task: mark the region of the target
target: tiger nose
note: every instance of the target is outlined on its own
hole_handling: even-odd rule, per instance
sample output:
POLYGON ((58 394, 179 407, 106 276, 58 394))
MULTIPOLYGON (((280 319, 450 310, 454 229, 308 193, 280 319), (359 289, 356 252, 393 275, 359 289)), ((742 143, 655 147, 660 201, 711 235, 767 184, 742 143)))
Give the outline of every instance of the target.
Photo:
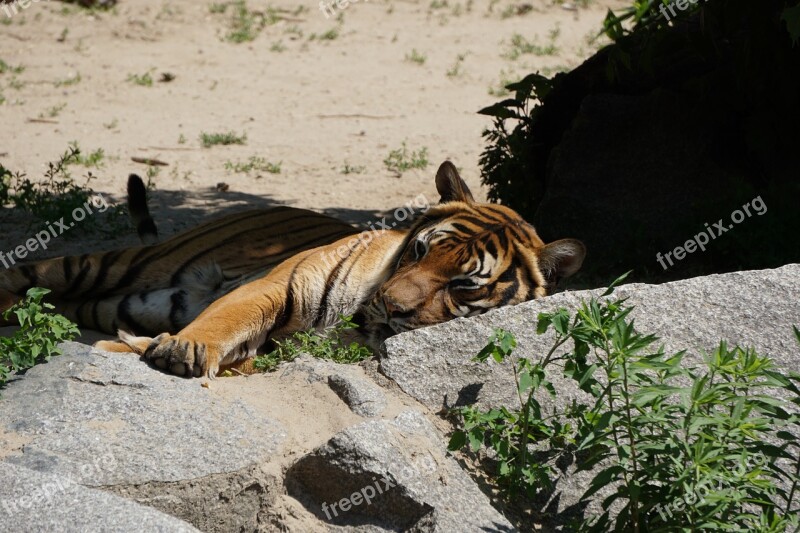
POLYGON ((408 314, 406 309, 402 305, 398 303, 388 296, 384 296, 383 298, 386 311, 388 316, 392 317, 396 317, 404 314, 408 314))

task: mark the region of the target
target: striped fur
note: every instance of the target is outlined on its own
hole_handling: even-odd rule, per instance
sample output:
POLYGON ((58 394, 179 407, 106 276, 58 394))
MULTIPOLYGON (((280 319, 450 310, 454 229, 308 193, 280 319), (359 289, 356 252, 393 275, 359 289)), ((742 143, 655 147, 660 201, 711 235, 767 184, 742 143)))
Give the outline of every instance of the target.
POLYGON ((0 272, 0 308, 5 309, 32 287, 47 287, 53 292, 48 297, 60 312, 83 327, 114 334, 120 329, 145 335, 180 331, 213 301, 240 285, 267 273, 283 261, 298 253, 358 232, 348 224, 315 212, 286 207, 245 211, 210 221, 158 244, 98 253, 50 259, 0 272))
POLYGON ((158 245, 35 264, 17 272, 15 285, 0 276, 0 286, 19 295, 28 286, 56 286, 64 310, 83 325, 107 331, 116 327, 145 336, 120 333, 120 341, 99 343, 101 349, 137 352, 156 365, 178 375, 215 377, 221 366, 230 366, 253 356, 268 339, 308 328, 322 328, 335 324, 340 314, 362 315, 371 342, 376 345, 391 334, 464 316, 478 315, 492 308, 541 297, 551 292, 560 278, 574 274, 582 263, 586 251, 579 241, 567 239, 545 245, 530 225, 508 207, 476 203, 452 163, 444 162, 437 173, 436 184, 443 201, 420 217, 410 229, 371 232, 368 244, 354 239, 354 228, 315 213, 287 208, 234 215, 202 226, 158 245), (348 250, 335 261, 326 261, 338 250, 348 250))

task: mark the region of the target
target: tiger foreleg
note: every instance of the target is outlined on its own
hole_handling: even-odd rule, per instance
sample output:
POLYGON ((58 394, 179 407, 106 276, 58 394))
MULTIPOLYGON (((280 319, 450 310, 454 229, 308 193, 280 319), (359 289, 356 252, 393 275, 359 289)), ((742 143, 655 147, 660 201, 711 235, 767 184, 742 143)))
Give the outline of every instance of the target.
MULTIPOLYGON (((276 284, 263 279, 248 284, 217 300, 186 327, 174 335, 162 334, 146 347, 142 355, 155 366, 180 376, 191 377, 206 376, 213 379, 219 372, 220 367, 232 366, 245 359, 253 357, 276 327, 276 321, 285 311, 286 302, 284 297, 271 298, 268 292, 276 290, 276 284)), ((282 294, 286 289, 279 289, 282 294)))

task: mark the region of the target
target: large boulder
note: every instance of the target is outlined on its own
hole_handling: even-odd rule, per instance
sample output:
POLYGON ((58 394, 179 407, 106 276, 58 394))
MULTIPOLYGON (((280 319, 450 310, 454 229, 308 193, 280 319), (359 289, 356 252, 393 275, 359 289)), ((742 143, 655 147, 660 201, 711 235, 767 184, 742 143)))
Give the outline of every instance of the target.
MULTIPOLYGON (((755 347, 760 353, 770 355, 784 368, 800 371, 800 350, 792 331, 792 325, 800 325, 800 264, 793 264, 772 270, 750 271, 700 277, 657 285, 631 284, 618 287, 613 296, 627 298, 627 304, 635 306, 632 316, 640 331, 658 335, 668 351, 688 350, 686 363, 701 363, 701 351, 714 349, 723 338, 731 344, 755 347)), ((517 396, 513 379, 507 367, 470 361, 486 344, 494 329, 501 327, 514 333, 518 342, 517 353, 527 357, 543 355, 552 344, 552 334, 536 335, 537 313, 554 311, 562 307, 574 312, 580 302, 602 294, 603 289, 562 293, 543 299, 494 310, 477 317, 453 320, 447 323, 402 334, 386 340, 386 356, 381 361, 381 370, 406 392, 435 411, 476 402, 480 408, 515 404, 517 396)), ((553 376, 556 389, 569 392, 575 388, 565 377, 553 376)))
MULTIPOLYGON (((259 465, 269 459, 280 447, 286 430, 279 424, 258 414, 245 404, 224 402, 206 393, 198 381, 178 378, 150 369, 135 356, 102 353, 73 342, 61 346, 65 354, 18 377, 2 391, 0 433, 4 453, 3 468, 11 465, 61 479, 72 480, 75 485, 100 488, 141 502, 207 530, 254 528, 265 501, 273 498, 281 480, 263 472, 259 465)), ((84 505, 70 506, 61 513, 65 530, 80 530, 84 514, 97 496, 80 498, 84 505)), ((105 510, 109 521, 114 517, 116 507, 110 506, 105 510)), ((14 520, 0 514, 0 530, 5 519, 14 520)), ((92 511, 93 516, 101 514, 102 506, 92 511)), ((141 531, 135 524, 129 531, 141 531)))
POLYGON ((75 482, 70 476, 46 474, 9 463, 3 463, 0 469, 0 525, 4 531, 46 532, 59 531, 128 531, 132 532, 143 531, 171 533, 189 533, 199 531, 185 522, 156 510, 101 490, 91 489, 75 482))
POLYGON ((362 367, 326 362, 302 356, 273 373, 213 380, 176 378, 149 367, 136 356, 101 352, 75 342, 62 345, 63 354, 14 378, 0 394, 0 531, 207 531, 326 531, 340 526, 350 531, 390 530, 400 525, 423 531, 449 531, 459 520, 459 509, 471 508, 469 524, 486 530, 509 531, 514 529, 445 450, 446 436, 436 425, 447 426, 377 373, 375 361, 362 367), (372 475, 394 485, 371 505, 325 515, 319 503, 340 501, 340 492, 372 475))
MULTIPOLYGON (((690 279, 658 285, 632 284, 618 287, 613 296, 627 298, 627 304, 635 306, 632 316, 639 331, 658 334, 669 354, 686 348, 685 364, 701 364, 703 351, 713 350, 723 338, 732 344, 757 348, 758 353, 769 355, 784 369, 800 371, 800 349, 791 328, 800 325, 800 265, 794 264, 771 270, 741 272, 690 279)), ((462 319, 396 336, 386 341, 386 355, 381 359, 381 370, 405 391, 434 411, 443 414, 452 407, 474 404, 482 409, 503 406, 520 408, 515 381, 509 364, 478 363, 471 360, 485 346, 495 327, 511 331, 518 341, 517 354, 534 360, 545 355, 553 343, 553 333, 536 335, 537 314, 563 308, 573 312, 583 301, 602 294, 603 290, 561 293, 544 299, 495 310, 477 317, 462 319)), ((582 502, 582 496, 598 469, 578 471, 574 464, 566 467, 554 490, 536 502, 536 508, 548 526, 566 525, 571 518, 601 513, 600 502, 614 490, 613 485, 602 489, 588 502, 582 502)), ((545 394, 539 398, 546 413, 557 401, 559 409, 569 404, 573 398, 586 400, 588 395, 578 389, 573 381, 557 372, 549 372, 548 378, 559 393, 555 401, 545 394)))
POLYGON ((446 532, 459 531, 514 531, 513 527, 503 516, 490 506, 488 500, 453 458, 446 455, 445 438, 424 416, 414 411, 403 411, 394 420, 370 421, 350 428, 336 435, 325 444, 295 463, 287 474, 290 489, 321 517, 339 525, 376 527, 381 530, 446 532))

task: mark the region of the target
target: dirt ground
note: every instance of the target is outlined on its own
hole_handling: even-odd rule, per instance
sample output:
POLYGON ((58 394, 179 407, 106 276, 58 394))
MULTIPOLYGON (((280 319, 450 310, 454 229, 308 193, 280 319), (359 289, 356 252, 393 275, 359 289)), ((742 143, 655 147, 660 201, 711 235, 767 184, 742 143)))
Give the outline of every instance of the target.
MULTIPOLYGON (((455 162, 478 197, 482 197, 477 160, 486 143, 480 134, 492 121, 475 112, 501 99, 501 84, 538 70, 546 74, 576 66, 603 43, 594 37, 608 8, 621 2, 596 1, 568 3, 448 0, 395 1, 363 0, 338 10, 334 3, 324 14, 315 1, 249 2, 237 28, 238 2, 123 0, 110 12, 93 12, 55 1, 34 3, 10 16, 0 7, 0 57, 10 68, 0 78, 0 164, 36 179, 74 141, 86 155, 103 149, 99 167, 73 166, 70 170, 78 182, 91 170, 92 188, 111 199, 124 200, 126 177, 133 171, 145 177, 149 166, 131 161, 132 157, 156 159, 168 163, 151 176, 153 213, 163 235, 172 234, 214 214, 251 207, 283 204, 324 211, 357 223, 373 222, 377 214, 422 195, 438 201, 432 177, 438 164, 448 158, 455 162), (385 167, 384 159, 405 142, 410 152, 427 149, 428 167, 396 174, 385 167), (228 132, 247 137, 244 145, 202 147, 200 135, 228 132), (237 172, 226 167, 255 157, 280 166, 280 173, 264 171, 237 172), (251 20, 253 41, 231 42, 231 34, 241 27, 251 20), (530 46, 512 47, 513 34, 522 35, 530 46), (257 26, 262 14, 269 20, 262 30, 257 26), (224 193, 215 187, 222 181, 229 187, 224 193)), ((110 235, 77 230, 27 257, 33 259, 137 243, 133 230, 110 235)), ((38 228, 21 223, 7 208, 0 210, 0 251, 24 242, 38 228)))

